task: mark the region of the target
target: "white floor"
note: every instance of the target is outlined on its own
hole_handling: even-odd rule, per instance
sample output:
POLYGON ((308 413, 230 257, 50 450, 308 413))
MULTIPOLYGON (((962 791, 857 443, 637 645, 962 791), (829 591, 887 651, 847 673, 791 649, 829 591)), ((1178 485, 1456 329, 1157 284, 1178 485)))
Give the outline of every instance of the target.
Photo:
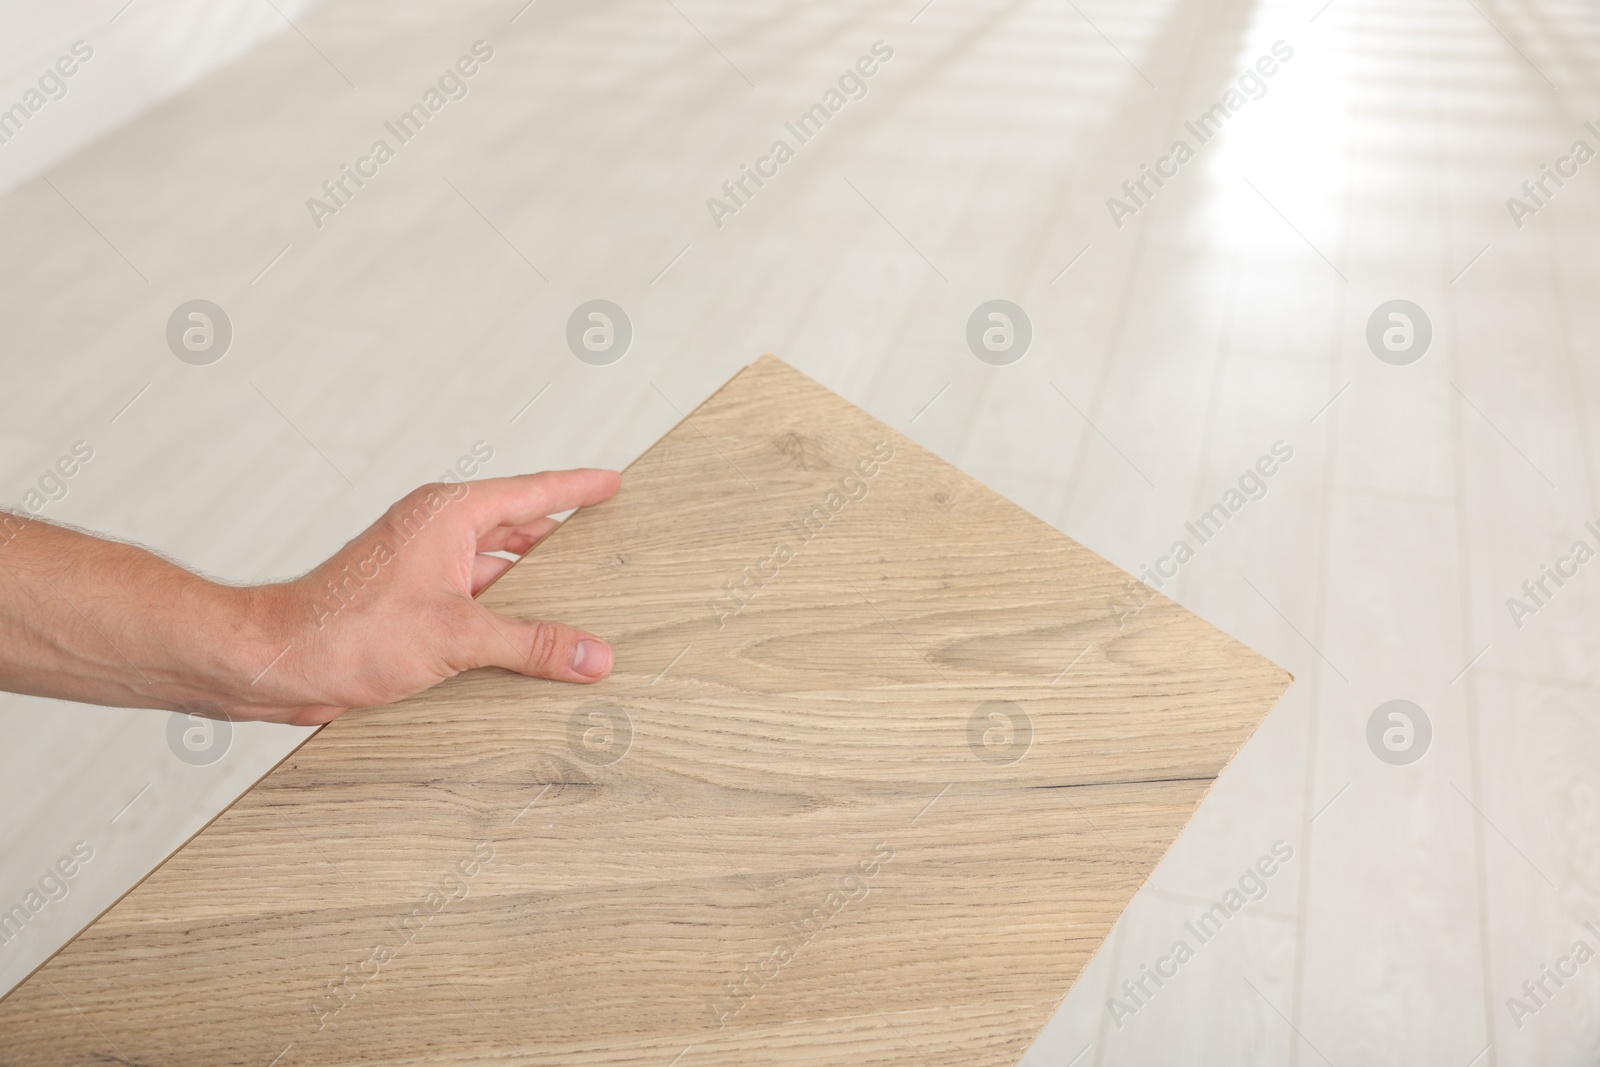
MULTIPOLYGON (((771 350, 1129 570, 1154 563, 1278 441, 1294 454, 1165 587, 1194 610, 1291 668, 1298 682, 1223 780, 1028 1056, 1028 1064, 1588 1064, 1600 1056, 1600 961, 1562 963, 1578 940, 1600 950, 1599 566, 1584 566, 1518 620, 1506 604, 1600 520, 1600 467, 1590 421, 1599 399, 1600 162, 1529 200, 1519 188, 1582 141, 1600 151, 1595 12, 1573 1, 1177 0, 905 0, 774 6, 693 0, 368 3, 293 8, 295 24, 0 200, 0 496, 17 502, 79 440, 95 453, 44 515, 143 541, 210 573, 244 581, 299 572, 482 438, 496 448, 488 473, 629 461, 746 361, 771 350), (480 39, 494 57, 319 230, 306 205, 480 39), (593 297, 621 304, 636 333, 620 362, 592 367, 566 350, 567 315, 593 297), (192 367, 167 350, 167 316, 194 297, 220 304, 235 330, 225 359, 192 367), (1019 303, 1034 331, 1021 361, 991 366, 967 347, 967 318, 992 297, 1019 303), (1397 766, 1368 747, 1368 718, 1391 698, 1424 708, 1433 736, 1422 759, 1397 766), (1421 306, 1434 336, 1420 360, 1396 366, 1368 347, 1368 317, 1395 298, 1421 306), (1186 928, 1279 841, 1293 855, 1215 938, 1201 944, 1186 928), (894 53, 808 144, 785 129, 880 40, 894 53), (705 202, 782 137, 797 152, 719 228, 705 202), (1116 225, 1106 201, 1181 138, 1198 151, 1116 225), (1182 938, 1196 950, 1158 990, 1123 991, 1182 938), (1242 105, 1204 146, 1183 124, 1228 101, 1242 105), (1280 40, 1273 74, 1225 95, 1280 40)), ((298 738, 293 728, 239 726, 225 757, 201 767, 174 758, 165 716, 0 697, 0 909, 11 906, 80 840, 95 858, 0 954, 0 990, 11 986, 276 761, 298 738)), ((111 5, 60 34, 116 44, 111 5)), ((51 104, 0 155, 52 121, 51 104)))

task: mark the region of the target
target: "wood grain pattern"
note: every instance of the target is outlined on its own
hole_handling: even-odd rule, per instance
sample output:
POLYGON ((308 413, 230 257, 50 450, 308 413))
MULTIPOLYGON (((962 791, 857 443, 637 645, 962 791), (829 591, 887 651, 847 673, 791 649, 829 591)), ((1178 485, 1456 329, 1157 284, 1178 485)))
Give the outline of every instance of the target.
POLYGON ((1130 613, 1125 574, 769 356, 739 375, 632 465, 617 500, 576 514, 482 597, 497 610, 570 619, 614 641, 618 667, 606 683, 582 689, 475 671, 399 705, 349 714, 329 725, 0 1005, 3 1062, 211 1064, 526 1063, 1015 1063, 1227 763, 1290 682, 1283 671, 1159 595, 1130 613))

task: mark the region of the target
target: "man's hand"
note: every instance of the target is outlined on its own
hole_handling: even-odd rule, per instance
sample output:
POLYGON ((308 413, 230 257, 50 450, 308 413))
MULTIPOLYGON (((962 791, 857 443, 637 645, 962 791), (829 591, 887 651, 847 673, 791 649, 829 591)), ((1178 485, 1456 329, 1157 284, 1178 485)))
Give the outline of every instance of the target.
POLYGON ((561 623, 511 618, 491 612, 472 598, 512 564, 492 552, 525 553, 558 525, 549 515, 607 500, 618 490, 619 474, 601 470, 575 470, 419 488, 396 504, 377 522, 311 573, 289 583, 235 588, 206 580, 141 549, 18 516, 0 515, 0 689, 99 703, 190 711, 238 720, 258 719, 306 725, 323 724, 349 708, 393 703, 469 668, 492 666, 559 681, 590 683, 611 670, 612 651, 601 639, 561 623))

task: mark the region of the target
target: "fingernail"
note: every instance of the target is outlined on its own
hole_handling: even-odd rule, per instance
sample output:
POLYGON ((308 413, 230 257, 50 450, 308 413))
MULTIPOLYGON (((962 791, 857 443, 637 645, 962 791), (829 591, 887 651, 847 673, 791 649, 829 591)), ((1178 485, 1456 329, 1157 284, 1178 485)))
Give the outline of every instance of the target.
POLYGON ((576 647, 572 662, 572 668, 576 673, 589 677, 601 677, 610 667, 612 658, 611 651, 605 643, 595 640, 582 640, 576 647))

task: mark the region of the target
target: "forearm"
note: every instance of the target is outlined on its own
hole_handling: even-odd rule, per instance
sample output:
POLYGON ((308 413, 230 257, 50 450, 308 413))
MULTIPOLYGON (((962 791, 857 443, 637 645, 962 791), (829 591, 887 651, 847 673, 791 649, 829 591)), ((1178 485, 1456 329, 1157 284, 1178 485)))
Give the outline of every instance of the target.
POLYGON ((0 513, 0 689, 110 705, 222 713, 242 700, 256 674, 273 660, 270 587, 240 588, 214 583, 140 548, 98 538, 30 518, 0 513))

